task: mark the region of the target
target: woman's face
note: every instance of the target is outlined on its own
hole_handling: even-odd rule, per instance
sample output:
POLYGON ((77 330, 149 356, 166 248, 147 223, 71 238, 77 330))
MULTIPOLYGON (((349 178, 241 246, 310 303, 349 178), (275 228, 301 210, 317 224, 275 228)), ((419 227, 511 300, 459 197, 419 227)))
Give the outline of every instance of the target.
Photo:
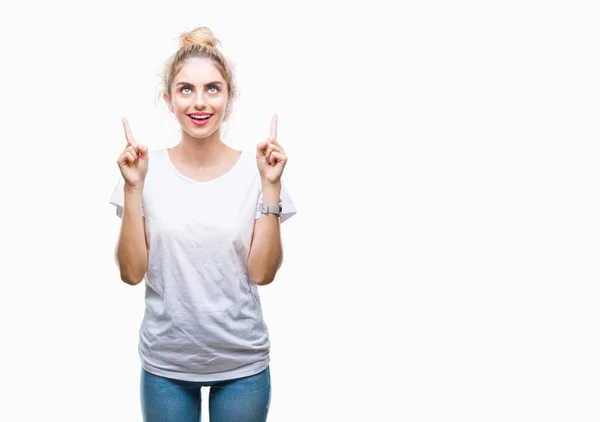
POLYGON ((220 126, 224 118, 228 101, 227 86, 219 71, 210 59, 202 58, 195 58, 187 60, 174 79, 171 88, 171 102, 165 92, 164 98, 169 108, 175 115, 181 126, 182 130, 195 138, 204 138, 213 134, 220 126))

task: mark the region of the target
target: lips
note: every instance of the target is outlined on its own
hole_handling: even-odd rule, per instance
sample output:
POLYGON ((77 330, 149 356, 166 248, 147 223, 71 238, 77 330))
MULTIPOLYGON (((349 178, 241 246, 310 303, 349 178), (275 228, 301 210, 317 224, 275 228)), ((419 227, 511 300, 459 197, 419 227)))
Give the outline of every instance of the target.
POLYGON ((208 113, 195 113, 193 114, 188 116, 194 125, 198 126, 202 126, 206 125, 212 116, 208 113), (192 116, 210 116, 209 118, 202 120, 198 120, 191 117, 192 116))

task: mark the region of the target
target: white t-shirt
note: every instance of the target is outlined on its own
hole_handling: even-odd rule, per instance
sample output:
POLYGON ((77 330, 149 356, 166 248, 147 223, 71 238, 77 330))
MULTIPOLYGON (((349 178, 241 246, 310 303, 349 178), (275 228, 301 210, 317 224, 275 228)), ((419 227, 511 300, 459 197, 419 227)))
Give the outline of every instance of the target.
MULTIPOLYGON (((145 312, 139 333, 139 351, 142 367, 153 374, 188 381, 217 381, 253 375, 265 369, 269 362, 270 341, 267 327, 264 321, 257 287, 249 277, 248 258, 255 219, 261 216, 259 205, 262 200, 261 185, 255 154, 243 151, 237 163, 224 175, 207 182, 199 182, 180 173, 172 163, 165 148, 151 152, 142 198, 142 213, 145 217, 149 252, 148 270, 145 276, 145 312)), ((295 214, 296 209, 282 181, 281 197, 283 210, 280 220, 281 224, 295 214)), ((120 177, 109 203, 117 206, 117 216, 122 217, 124 200, 123 179, 120 177)))

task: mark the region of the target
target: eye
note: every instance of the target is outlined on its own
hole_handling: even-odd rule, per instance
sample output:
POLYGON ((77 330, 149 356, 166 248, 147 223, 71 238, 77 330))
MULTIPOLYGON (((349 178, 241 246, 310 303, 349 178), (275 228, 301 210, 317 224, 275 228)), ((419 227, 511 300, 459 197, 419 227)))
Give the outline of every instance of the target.
POLYGON ((185 94, 187 93, 183 91, 185 90, 189 90, 191 93, 191 88, 187 87, 182 87, 180 90, 181 93, 185 94))
POLYGON ((213 89, 216 90, 211 93, 215 93, 219 92, 219 88, 215 85, 213 85, 208 88, 209 91, 213 89))

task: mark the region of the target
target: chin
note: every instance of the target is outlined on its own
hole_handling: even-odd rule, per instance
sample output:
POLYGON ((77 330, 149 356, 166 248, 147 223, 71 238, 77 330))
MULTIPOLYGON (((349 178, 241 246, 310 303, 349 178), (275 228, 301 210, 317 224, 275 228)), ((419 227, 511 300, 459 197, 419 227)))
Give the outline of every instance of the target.
POLYGON ((210 137, 215 131, 216 133, 216 129, 204 128, 198 128, 194 127, 190 129, 184 129, 187 134, 191 137, 198 139, 202 139, 210 137))

